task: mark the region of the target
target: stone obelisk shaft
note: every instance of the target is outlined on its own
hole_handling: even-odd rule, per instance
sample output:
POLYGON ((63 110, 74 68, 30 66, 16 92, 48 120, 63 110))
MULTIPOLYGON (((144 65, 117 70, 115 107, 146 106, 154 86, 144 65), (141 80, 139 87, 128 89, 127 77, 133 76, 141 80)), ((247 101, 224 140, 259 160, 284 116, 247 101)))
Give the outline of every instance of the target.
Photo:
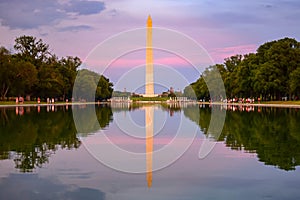
POLYGON ((152 39, 152 20, 150 14, 147 21, 147 33, 146 52, 146 87, 145 96, 148 97, 152 97, 154 96, 154 92, 153 73, 153 58, 152 39))

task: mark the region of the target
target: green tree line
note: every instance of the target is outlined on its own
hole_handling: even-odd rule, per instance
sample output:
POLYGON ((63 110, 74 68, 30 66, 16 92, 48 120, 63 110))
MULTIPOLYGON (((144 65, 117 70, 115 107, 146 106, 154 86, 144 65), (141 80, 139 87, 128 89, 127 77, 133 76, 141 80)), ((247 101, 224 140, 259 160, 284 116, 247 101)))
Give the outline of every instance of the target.
MULTIPOLYGON (((16 53, 12 53, 4 47, 0 47, 0 90, 1 100, 7 100, 8 97, 15 97, 24 96, 36 98, 39 97, 43 99, 50 98, 57 98, 61 100, 71 99, 75 79, 78 73, 80 73, 79 67, 82 63, 79 58, 70 56, 59 58, 50 51, 49 45, 44 43, 43 41, 32 36, 27 36, 23 35, 15 39, 14 49, 16 53)), ((97 84, 97 89, 95 98, 99 100, 110 98, 112 93, 112 83, 105 77, 88 70, 84 70, 85 77, 81 77, 83 84, 85 84, 82 89, 88 89, 91 84, 97 84), (90 79, 91 75, 95 78, 90 79)))
POLYGON ((225 59, 223 64, 218 64, 208 67, 201 75, 198 80, 185 88, 184 92, 185 96, 192 97, 199 99, 214 99, 219 98, 218 94, 218 88, 212 88, 216 94, 210 94, 207 87, 207 82, 215 80, 213 75, 217 72, 220 73, 224 83, 227 98, 261 98, 261 100, 281 100, 283 96, 291 100, 297 100, 300 94, 300 43, 294 39, 290 38, 284 38, 275 41, 267 42, 259 46, 256 53, 252 53, 244 55, 236 55, 225 59))

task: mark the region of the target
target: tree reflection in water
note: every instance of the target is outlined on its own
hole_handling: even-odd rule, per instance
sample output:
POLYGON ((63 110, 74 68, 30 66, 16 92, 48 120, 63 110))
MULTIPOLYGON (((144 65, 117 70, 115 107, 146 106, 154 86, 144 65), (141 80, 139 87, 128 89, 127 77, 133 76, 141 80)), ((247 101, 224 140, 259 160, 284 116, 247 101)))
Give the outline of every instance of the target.
MULTIPOLYGON (((77 133, 73 119, 72 113, 72 109, 67 106, 49 106, 41 107, 27 107, 5 108, 0 108, 0 159, 13 159, 15 163, 15 167, 22 172, 30 172, 48 162, 49 157, 58 149, 76 149, 81 145, 80 141, 76 136, 77 133)), ((112 113, 110 107, 99 105, 101 106, 96 106, 97 117, 100 122, 102 129, 112 120, 112 113)))
MULTIPOLYGON (((256 153, 259 160, 267 165, 272 165, 284 170, 294 170, 296 166, 300 166, 300 113, 297 109, 256 107, 251 106, 245 107, 241 107, 232 106, 226 107, 218 106, 219 112, 226 110, 226 119, 221 136, 217 137, 207 132, 211 116, 211 108, 208 106, 200 106, 196 105, 188 106, 166 106, 162 105, 161 108, 170 113, 183 111, 184 115, 197 124, 206 136, 208 135, 218 141, 224 141, 227 146, 234 150, 241 150, 245 152, 256 153)), ((0 108, 0 159, 13 159, 16 167, 22 172, 30 172, 48 162, 49 157, 59 149, 74 149, 80 146, 80 141, 76 136, 77 132, 73 119, 71 107, 61 106, 50 106, 46 107, 32 107, 0 108)), ((92 113, 91 105, 73 107, 76 109, 80 109, 82 113, 77 120, 82 123, 86 124, 87 129, 82 134, 87 135, 98 130, 107 127, 112 120, 113 112, 118 112, 126 110, 129 112, 133 111, 141 106, 132 104, 119 106, 114 105, 113 109, 108 105, 101 105, 96 105, 96 112, 97 120, 89 120, 92 113)))
MULTIPOLYGON (((214 139, 220 141, 224 141, 227 146, 234 150, 241 150, 252 153, 256 153, 259 160, 267 165, 272 165, 284 170, 294 170, 300 163, 300 113, 298 109, 286 108, 274 108, 247 106, 230 106, 226 107, 219 107, 220 111, 226 109, 226 118, 222 133, 220 137, 214 139)), ((211 114, 211 108, 208 106, 201 106, 198 110, 200 117, 199 121, 195 121, 195 108, 189 107, 184 110, 184 114, 189 118, 197 123, 202 131, 207 135, 207 130, 210 122, 211 114)))

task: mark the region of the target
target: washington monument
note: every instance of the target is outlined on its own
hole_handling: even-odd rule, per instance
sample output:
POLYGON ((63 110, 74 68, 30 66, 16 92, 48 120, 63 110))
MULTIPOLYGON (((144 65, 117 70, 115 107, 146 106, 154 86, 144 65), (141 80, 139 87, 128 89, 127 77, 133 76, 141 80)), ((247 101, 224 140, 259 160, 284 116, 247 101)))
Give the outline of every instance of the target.
POLYGON ((147 31, 146 50, 146 74, 145 93, 144 97, 152 97, 157 96, 154 94, 153 71, 153 58, 152 39, 152 20, 150 15, 149 14, 147 21, 147 31))

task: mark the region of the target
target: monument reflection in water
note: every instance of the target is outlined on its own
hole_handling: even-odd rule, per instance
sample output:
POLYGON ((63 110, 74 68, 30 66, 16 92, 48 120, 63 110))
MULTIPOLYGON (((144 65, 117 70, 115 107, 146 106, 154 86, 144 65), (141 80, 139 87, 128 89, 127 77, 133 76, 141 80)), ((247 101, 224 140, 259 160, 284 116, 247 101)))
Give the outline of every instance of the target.
POLYGON ((146 136, 146 157, 147 155, 146 161, 147 179, 148 187, 151 187, 152 185, 152 168, 153 144, 153 126, 154 121, 153 117, 154 107, 150 106, 151 107, 145 107, 145 118, 146 136))

